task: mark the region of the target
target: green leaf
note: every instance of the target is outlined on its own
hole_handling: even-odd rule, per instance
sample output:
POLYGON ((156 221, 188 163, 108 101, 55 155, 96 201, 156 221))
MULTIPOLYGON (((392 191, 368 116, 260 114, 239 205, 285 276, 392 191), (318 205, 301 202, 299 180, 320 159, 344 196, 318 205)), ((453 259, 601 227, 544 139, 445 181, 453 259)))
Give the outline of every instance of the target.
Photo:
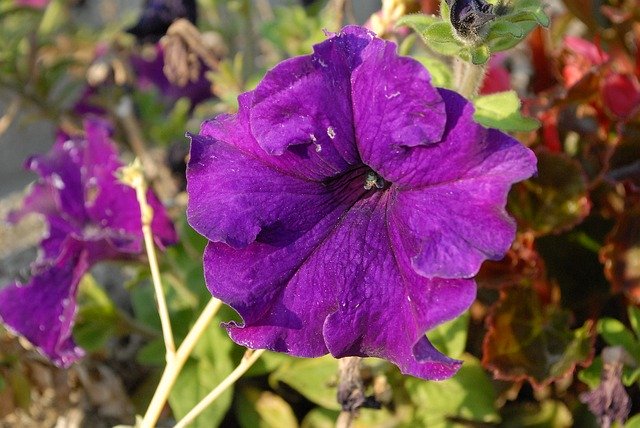
POLYGON ((289 427, 294 428, 298 426, 297 420, 289 404, 283 399, 274 393, 268 392, 262 392, 256 402, 256 409, 261 419, 260 428, 278 428, 289 427))
POLYGON ((452 358, 459 358, 464 352, 467 340, 467 335, 470 316, 468 311, 458 317, 444 323, 429 331, 427 336, 433 345, 442 353, 452 358))
POLYGON ((640 414, 639 414, 632 417, 628 420, 627 421, 624 426, 626 428, 640 428, 640 414))
POLYGON ((622 383, 628 387, 636 383, 640 378, 640 367, 633 368, 625 366, 623 369, 622 378, 622 383))
POLYGON ((503 428, 546 428, 569 427, 573 426, 573 418, 571 413, 565 404, 559 401, 551 400, 546 400, 541 403, 533 403, 529 402, 510 405, 505 407, 502 412, 503 420, 499 427, 503 428))
MULTIPOLYGON (((178 420, 185 416, 194 406, 212 390, 217 386, 222 379, 216 372, 218 369, 207 360, 194 360, 192 359, 187 361, 176 381, 171 391, 169 398, 169 403, 176 419, 178 420)), ((202 427, 214 427, 219 425, 231 404, 233 391, 230 387, 211 405, 204 411, 189 426, 195 428, 202 427)))
POLYGON ((483 365, 491 370, 498 379, 517 381, 527 379, 536 387, 544 386, 571 373, 578 364, 584 365, 589 361, 592 355, 594 336, 592 323, 588 321, 582 327, 575 330, 570 329, 571 313, 553 305, 544 306, 533 287, 526 285, 504 287, 500 293, 500 300, 492 309, 487 321, 488 331, 485 337, 483 347, 483 365))
POLYGON ((623 323, 616 319, 610 318, 602 318, 598 321, 597 328, 598 332, 610 346, 622 346, 629 354, 635 358, 640 355, 640 344, 634 336, 632 332, 625 327, 623 323))
POLYGON ((328 355, 323 357, 310 359, 294 359, 287 364, 284 364, 271 374, 269 381, 274 387, 279 381, 286 384, 297 391, 311 401, 328 409, 339 410, 340 407, 336 400, 337 392, 336 388, 338 364, 336 359, 328 355))
POLYGON ((638 340, 640 340, 640 308, 630 305, 628 308, 628 315, 631 326, 638 340))
MULTIPOLYGON (((221 318, 225 314, 219 314, 211 323, 199 340, 193 351, 192 356, 178 378, 169 398, 171 408, 178 419, 184 417, 186 413, 232 372, 236 365, 231 356, 235 346, 226 333, 220 325, 221 318)), ((194 422, 190 427, 209 427, 216 426, 221 422, 231 405, 233 394, 233 388, 229 388, 201 415, 194 422)))
POLYGON ((237 396, 235 407, 235 412, 239 423, 242 428, 294 428, 298 426, 297 418, 289 404, 281 397, 271 392, 263 391, 253 388, 243 388, 237 396))
POLYGON ((496 395, 490 379, 481 366, 479 361, 469 354, 463 355, 464 363, 458 373, 453 377, 444 381, 434 382, 407 377, 405 382, 405 386, 412 401, 415 405, 415 416, 420 426, 431 427, 452 427, 456 425, 448 419, 453 417, 462 418, 476 424, 489 423, 497 423, 500 419, 495 406, 496 395))
POLYGON ((453 34, 451 25, 446 22, 439 21, 431 25, 423 31, 418 33, 427 45, 429 47, 442 55, 451 56, 457 55, 464 47, 461 42, 456 39, 453 34))
POLYGON ((334 428, 339 415, 339 411, 332 411, 327 409, 321 408, 315 408, 308 413, 302 421, 301 428, 334 428))
POLYGON ((474 115, 474 119, 484 126, 498 129, 509 132, 522 131, 531 131, 539 128, 539 123, 534 119, 523 116, 520 111, 521 103, 516 91, 506 91, 477 97, 473 100, 476 111, 474 115))
POLYGON ((603 368, 603 363, 602 358, 599 356, 593 359, 593 361, 590 366, 582 370, 578 374, 578 379, 587 385, 588 385, 591 390, 597 388, 601 380, 601 376, 603 368))
POLYGON ((491 53, 487 45, 483 44, 478 46, 472 47, 470 48, 470 52, 471 62, 476 65, 480 65, 484 64, 489 60, 491 53))
POLYGON ((448 65, 437 59, 424 56, 415 56, 414 59, 418 60, 430 73, 433 85, 437 87, 449 88, 453 89, 453 79, 451 70, 448 65))
POLYGON ((401 16, 396 23, 396 27, 403 26, 407 26, 413 29, 417 33, 419 34, 427 30, 429 26, 437 22, 443 22, 437 16, 429 15, 418 13, 401 16))
POLYGON ((116 307, 105 291, 101 288, 90 274, 86 274, 82 279, 79 286, 78 299, 78 304, 79 308, 75 323, 73 330, 73 336, 79 346, 89 351, 94 351, 103 347, 108 339, 114 335, 117 331, 118 321, 118 316, 116 307))

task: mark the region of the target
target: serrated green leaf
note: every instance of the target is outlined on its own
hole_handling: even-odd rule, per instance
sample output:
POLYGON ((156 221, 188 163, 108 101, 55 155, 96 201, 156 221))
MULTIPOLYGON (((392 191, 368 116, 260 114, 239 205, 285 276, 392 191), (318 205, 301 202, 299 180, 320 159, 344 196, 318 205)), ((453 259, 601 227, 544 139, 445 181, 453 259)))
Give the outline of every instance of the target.
POLYGON ((524 131, 531 131, 539 128, 539 123, 534 119, 523 116, 520 112, 520 101, 515 91, 506 91, 477 97, 473 100, 476 111, 473 118, 479 123, 487 127, 500 129, 507 132, 524 131))
POLYGON ((449 418, 458 417, 472 422, 483 423, 497 423, 500 419, 495 404, 496 395, 490 379, 476 358, 467 354, 463 355, 464 363, 458 373, 452 378, 438 382, 431 382, 409 377, 404 381, 411 400, 416 405, 416 423, 426 427, 452 427, 456 425, 449 418))
POLYGON ((602 318, 598 321, 597 328, 598 332, 610 346, 622 346, 634 358, 640 354, 640 344, 631 331, 626 328, 623 323, 616 319, 610 318, 602 318))
POLYGON ((465 349, 467 341, 467 335, 470 316, 468 311, 458 317, 441 324, 427 333, 427 336, 432 344, 442 353, 452 358, 460 358, 465 349))
POLYGON ((329 355, 323 357, 310 359, 294 359, 289 363, 283 365, 270 375, 269 383, 275 386, 279 381, 286 384, 297 391, 311 401, 328 409, 339 410, 341 406, 337 403, 336 396, 337 392, 336 387, 338 365, 337 360, 329 355))

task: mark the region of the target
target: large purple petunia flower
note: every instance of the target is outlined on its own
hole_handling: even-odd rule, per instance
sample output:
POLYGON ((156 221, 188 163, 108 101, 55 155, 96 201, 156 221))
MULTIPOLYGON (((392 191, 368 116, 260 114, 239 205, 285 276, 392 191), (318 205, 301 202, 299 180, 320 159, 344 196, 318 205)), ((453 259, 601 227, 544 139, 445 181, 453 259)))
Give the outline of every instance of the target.
POLYGON ((472 105, 455 92, 431 87, 429 74, 417 61, 396 55, 394 45, 359 27, 347 27, 314 48, 314 54, 285 60, 268 73, 254 91, 240 95, 238 114, 221 116, 203 124, 199 135, 193 135, 187 175, 189 196, 188 217, 191 225, 210 241, 204 255, 205 276, 210 293, 232 306, 243 317, 244 324, 228 323, 227 328, 234 341, 251 348, 265 348, 298 356, 376 356, 392 361, 405 373, 428 379, 444 379, 454 374, 461 363, 439 353, 426 338, 425 331, 462 313, 476 297, 473 277, 484 259, 500 259, 514 238, 515 224, 504 209, 509 186, 534 174, 536 161, 532 152, 507 135, 474 123, 472 105))
MULTIPOLYGON (((90 120, 85 123, 86 138, 69 138, 63 135, 58 138, 51 151, 45 155, 32 157, 26 164, 28 168, 39 174, 40 178, 33 186, 21 209, 11 214, 9 220, 16 221, 30 212, 43 215, 48 225, 48 235, 41 243, 41 253, 33 268, 33 275, 27 285, 13 284, 0 289, 0 319, 12 330, 26 338, 57 365, 65 367, 84 354, 75 344, 71 336, 76 307, 76 294, 79 281, 92 265, 103 260, 137 257, 143 250, 140 211, 134 190, 118 181, 114 173, 122 166, 117 156, 117 151, 109 139, 109 129, 103 121, 90 120)), ((177 238, 172 224, 155 195, 150 191, 147 196, 154 213, 152 229, 157 245, 164 246, 174 243, 177 238)))

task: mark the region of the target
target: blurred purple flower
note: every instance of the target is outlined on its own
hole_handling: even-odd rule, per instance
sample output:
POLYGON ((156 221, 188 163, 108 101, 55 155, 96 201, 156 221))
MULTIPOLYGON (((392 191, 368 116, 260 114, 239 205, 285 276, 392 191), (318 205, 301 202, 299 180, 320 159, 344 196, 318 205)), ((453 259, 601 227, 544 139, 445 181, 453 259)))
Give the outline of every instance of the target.
POLYGON ((405 373, 428 379, 442 379, 452 376, 462 363, 440 354, 427 339, 424 332, 464 311, 476 297, 473 279, 484 259, 500 259, 514 238, 515 224, 504 209, 509 186, 534 174, 536 161, 532 152, 507 135, 474 123, 472 105, 457 93, 432 87, 429 74, 417 61, 395 55, 396 46, 359 27, 350 26, 314 47, 314 54, 285 60, 268 73, 254 91, 239 96, 239 112, 204 122, 199 135, 193 135, 187 175, 189 199, 188 216, 191 225, 210 241, 204 255, 206 282, 211 293, 233 307, 243 317, 244 324, 228 323, 227 328, 234 341, 251 348, 264 348, 310 358, 328 353, 338 358, 348 356, 376 356, 392 361, 405 373))
POLYGON ((185 18, 195 24, 197 17, 197 8, 195 0, 146 0, 140 17, 137 23, 126 31, 137 37, 141 41, 155 43, 164 35, 171 24, 176 20, 180 18, 185 18))
POLYGON ((37 9, 43 9, 47 7, 50 1, 51 0, 15 0, 15 4, 21 7, 29 7, 37 9))
POLYGON ((158 44, 155 49, 152 55, 148 49, 143 55, 132 55, 130 59, 133 69, 137 76, 137 82, 139 89, 143 90, 147 88, 155 86, 165 98, 174 101, 180 98, 185 97, 189 98, 192 107, 212 97, 211 82, 206 78, 205 73, 209 70, 203 63, 201 67, 201 73, 199 79, 194 82, 190 81, 184 86, 179 86, 174 84, 169 81, 163 71, 164 65, 164 55, 162 47, 158 44))
MULTIPOLYGON (((135 258, 144 250, 139 207, 134 190, 119 182, 114 174, 122 165, 117 156, 117 151, 109 139, 109 130, 105 122, 89 119, 85 124, 86 138, 82 139, 60 135, 49 154, 31 157, 25 165, 40 176, 25 199, 23 207, 10 215, 9 220, 14 222, 31 212, 43 215, 48 226, 48 235, 41 243, 41 253, 33 268, 33 276, 26 285, 12 284, 0 290, 0 319, 12 330, 26 338, 57 365, 66 367, 82 355, 82 350, 75 346, 72 337, 73 322, 76 310, 76 292, 79 281, 92 265, 102 260, 135 258)), ((162 247, 174 243, 177 238, 172 224, 159 200, 150 190, 147 196, 154 213, 152 228, 156 243, 162 247)))

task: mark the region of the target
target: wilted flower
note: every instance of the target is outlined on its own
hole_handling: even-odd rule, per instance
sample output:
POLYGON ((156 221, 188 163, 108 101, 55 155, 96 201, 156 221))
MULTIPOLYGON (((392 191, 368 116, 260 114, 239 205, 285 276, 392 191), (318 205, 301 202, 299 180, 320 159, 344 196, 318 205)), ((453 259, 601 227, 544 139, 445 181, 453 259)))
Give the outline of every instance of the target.
POLYGON ((351 26, 314 47, 314 54, 285 60, 268 73, 254 91, 240 95, 238 114, 221 116, 203 124, 199 135, 193 135, 187 175, 189 196, 188 215, 191 226, 210 240, 203 258, 208 289, 239 312, 245 323, 226 325, 233 340, 251 348, 265 348, 304 357, 325 355, 382 357, 398 365, 403 372, 430 380, 450 377, 462 364, 439 353, 424 336, 427 330, 464 312, 476 296, 473 279, 484 259, 500 259, 514 238, 515 224, 503 209, 510 184, 530 176, 535 170, 535 155, 509 136, 474 123, 472 105, 455 92, 431 87, 429 73, 415 60, 395 55, 395 44, 379 39, 366 29, 351 26))
MULTIPOLYGON (((40 175, 19 211, 12 213, 9 220, 16 221, 28 213, 38 213, 43 215, 48 226, 48 235, 41 243, 41 253, 33 268, 34 274, 27 285, 13 284, 0 290, 0 318, 12 330, 25 337, 57 365, 67 366, 82 355, 82 351, 74 345, 71 334, 76 308, 75 300, 78 283, 85 272, 94 264, 102 260, 138 257, 143 248, 140 213, 134 190, 118 182, 114 172, 122 166, 115 148, 109 139, 109 130, 104 122, 92 120, 85 123, 86 138, 69 138, 65 135, 58 138, 52 150, 46 155, 32 157, 27 162, 27 167, 40 175)), ((175 230, 158 199, 150 191, 147 196, 154 211, 152 229, 157 245, 164 246, 176 241, 175 230)))

